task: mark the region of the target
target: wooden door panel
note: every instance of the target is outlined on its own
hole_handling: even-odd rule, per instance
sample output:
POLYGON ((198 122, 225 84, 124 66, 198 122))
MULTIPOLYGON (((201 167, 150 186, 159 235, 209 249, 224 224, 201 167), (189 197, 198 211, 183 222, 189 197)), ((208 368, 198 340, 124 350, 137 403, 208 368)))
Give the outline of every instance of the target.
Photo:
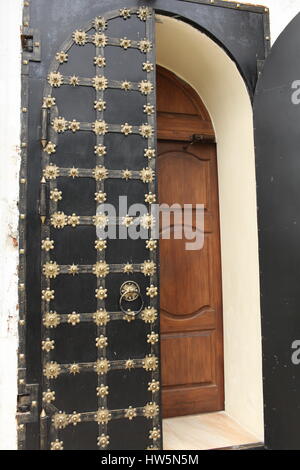
POLYGON ((165 289, 162 289, 161 296, 161 310, 173 316, 175 322, 177 317, 193 317, 203 309, 212 306, 211 288, 210 287, 212 283, 210 262, 211 258, 211 253, 209 237, 206 237, 207 241, 204 245, 203 249, 199 251, 186 251, 185 248, 186 239, 178 240, 161 240, 160 245, 160 251, 163 261, 161 264, 161 283, 169 286, 165 289))
POLYGON ((160 170, 163 175, 169 175, 169 179, 165 178, 164 184, 160 188, 160 204, 165 203, 171 205, 175 203, 180 204, 194 204, 204 204, 205 208, 209 209, 210 187, 210 183, 209 179, 210 171, 210 160, 203 160, 197 155, 188 150, 184 151, 172 150, 167 147, 166 151, 160 155, 160 170), (180 175, 180 178, 172 176, 175 175, 180 175))
POLYGON ((212 309, 205 307, 199 311, 195 314, 189 316, 185 315, 181 316, 176 316, 176 321, 174 321, 174 316, 169 314, 165 311, 161 310, 161 330, 169 333, 185 331, 186 332, 190 331, 190 332, 202 330, 210 330, 215 328, 216 322, 216 312, 212 309))
POLYGON ((161 343, 162 363, 163 368, 168 365, 169 367, 165 367, 162 384, 167 387, 174 386, 198 385, 211 383, 215 380, 214 362, 213 331, 206 331, 204 332, 198 332, 182 334, 168 334, 164 335, 161 343), (169 365, 172 360, 172 366, 169 365), (187 356, 189 359, 187 362, 187 356))
POLYGON ((195 231, 196 223, 196 204, 204 204, 204 227, 198 228, 204 235, 203 249, 191 251, 186 250, 186 238, 175 239, 174 235, 184 228, 184 217, 180 218, 180 208, 174 210, 169 218, 164 213, 161 217, 160 249, 161 279, 161 328, 162 382, 163 417, 169 417, 223 409, 223 356, 222 333, 221 276, 219 227, 217 169, 216 150, 213 144, 189 144, 176 141, 160 141, 158 146, 159 190, 160 203, 184 205, 190 204, 191 225, 195 231), (169 230, 171 238, 164 237, 169 230))

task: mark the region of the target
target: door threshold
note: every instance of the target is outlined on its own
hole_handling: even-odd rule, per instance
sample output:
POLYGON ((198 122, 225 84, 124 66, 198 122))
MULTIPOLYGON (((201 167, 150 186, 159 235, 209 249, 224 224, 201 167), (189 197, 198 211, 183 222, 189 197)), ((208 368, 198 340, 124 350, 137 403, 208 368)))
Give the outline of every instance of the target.
POLYGON ((223 411, 221 412, 207 413, 196 415, 163 419, 163 430, 164 450, 244 450, 252 448, 261 448, 263 445, 257 437, 246 430, 223 411))

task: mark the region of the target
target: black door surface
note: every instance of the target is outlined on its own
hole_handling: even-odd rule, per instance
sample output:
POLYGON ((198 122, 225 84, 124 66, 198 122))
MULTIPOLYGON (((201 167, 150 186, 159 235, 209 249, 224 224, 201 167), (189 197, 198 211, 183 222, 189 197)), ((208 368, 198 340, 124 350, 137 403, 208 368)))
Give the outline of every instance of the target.
POLYGON ((159 273, 157 233, 158 219, 152 209, 156 201, 156 108, 154 11, 179 18, 206 32, 227 50, 242 72, 252 97, 257 77, 257 61, 262 62, 268 48, 267 13, 263 7, 197 0, 153 0, 145 5, 141 0, 133 0, 129 6, 124 0, 34 0, 24 2, 22 33, 22 125, 20 186, 19 344, 18 369, 18 449, 110 449, 161 449, 159 338, 159 273), (132 237, 126 238, 127 229, 132 237))
POLYGON ((299 13, 277 40, 266 62, 256 93, 254 107, 257 172, 261 285, 262 331, 263 338, 265 425, 265 444, 267 449, 300 449, 299 421, 300 417, 300 400, 299 396, 300 382, 299 366, 300 298, 299 282, 300 276, 300 252, 299 248, 300 232, 300 160, 299 156, 300 134, 300 64, 298 57, 300 48, 300 15, 299 13))
MULTIPOLYGON (((41 225, 41 316, 38 305, 34 305, 36 330, 41 329, 41 352, 36 352, 36 374, 39 367, 37 358, 41 357, 41 398, 40 429, 27 434, 27 448, 38 446, 34 437, 40 432, 39 445, 42 449, 149 449, 161 447, 159 396, 159 361, 157 243, 149 235, 155 222, 150 205, 156 201, 155 147, 155 70, 154 13, 149 7, 139 7, 108 12, 76 27, 73 31, 66 27, 66 40, 54 54, 44 82, 40 124, 41 144, 34 149, 41 157, 39 210, 41 225), (132 239, 126 232, 134 227, 141 237, 132 239), (133 204, 146 204, 146 210, 134 211, 133 204)), ((34 267, 29 265, 27 269, 30 273, 34 267)))

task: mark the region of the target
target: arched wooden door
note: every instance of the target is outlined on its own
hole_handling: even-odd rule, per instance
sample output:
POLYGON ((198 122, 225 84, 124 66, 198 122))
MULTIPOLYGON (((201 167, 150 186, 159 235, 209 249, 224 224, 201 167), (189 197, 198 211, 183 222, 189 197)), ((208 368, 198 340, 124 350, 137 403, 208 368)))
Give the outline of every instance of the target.
MULTIPOLYGON (((222 308, 218 189, 216 146, 208 141, 214 142, 214 132, 208 113, 200 99, 193 89, 163 68, 159 68, 157 88, 158 96, 158 154, 159 200, 160 204, 193 204, 192 226, 195 230, 195 204, 204 204, 204 247, 200 250, 185 250, 186 240, 172 238, 178 222, 170 218, 171 239, 160 239, 161 288, 161 343, 163 416, 167 417, 222 410, 224 402, 223 371, 222 308), (190 143, 194 134, 207 136, 203 142, 190 143)), ((168 227, 162 226, 163 231, 168 227)))

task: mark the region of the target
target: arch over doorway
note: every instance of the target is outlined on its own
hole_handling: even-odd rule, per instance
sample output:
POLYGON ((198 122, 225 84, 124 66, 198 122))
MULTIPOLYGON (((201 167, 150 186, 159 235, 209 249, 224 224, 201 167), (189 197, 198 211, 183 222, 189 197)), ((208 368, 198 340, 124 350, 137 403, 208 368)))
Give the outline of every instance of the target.
POLYGON ((220 209, 224 337, 225 409, 227 413, 259 438, 263 439, 264 429, 263 418, 262 364, 258 245, 256 189, 252 110, 250 98, 245 83, 236 66, 223 49, 202 33, 188 24, 173 18, 160 15, 157 27, 157 63, 171 71, 191 85, 201 97, 210 114, 214 127, 217 143, 220 209))

